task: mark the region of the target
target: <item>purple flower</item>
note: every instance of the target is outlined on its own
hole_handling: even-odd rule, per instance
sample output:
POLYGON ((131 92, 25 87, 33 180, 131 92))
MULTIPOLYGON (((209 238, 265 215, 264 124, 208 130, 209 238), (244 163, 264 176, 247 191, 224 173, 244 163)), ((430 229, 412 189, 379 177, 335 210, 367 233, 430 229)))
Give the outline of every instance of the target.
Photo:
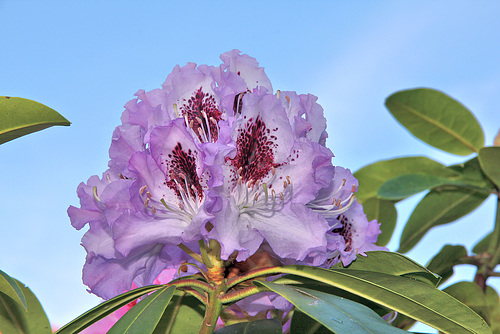
POLYGON ((175 270, 188 260, 203 269, 203 264, 190 259, 177 245, 182 244, 198 253, 198 241, 217 240, 221 245, 221 259, 242 262, 264 249, 280 263, 303 263, 326 266, 341 259, 345 263, 352 261, 357 254, 373 248, 379 230, 376 222, 367 222, 361 207, 354 199, 357 183, 348 170, 331 165, 332 153, 326 146, 326 120, 315 96, 279 91, 274 94, 270 81, 255 59, 234 50, 221 55, 222 64, 218 67, 189 63, 182 67, 176 66, 161 88, 146 92, 140 89, 136 94, 137 98, 127 103, 121 118, 122 123, 113 132, 108 169, 101 178, 94 176, 77 188, 81 208, 69 207, 68 212, 73 226, 78 229, 90 225, 82 240, 87 256, 82 277, 92 292, 104 298, 110 298, 133 287, 151 284, 163 269, 175 270))

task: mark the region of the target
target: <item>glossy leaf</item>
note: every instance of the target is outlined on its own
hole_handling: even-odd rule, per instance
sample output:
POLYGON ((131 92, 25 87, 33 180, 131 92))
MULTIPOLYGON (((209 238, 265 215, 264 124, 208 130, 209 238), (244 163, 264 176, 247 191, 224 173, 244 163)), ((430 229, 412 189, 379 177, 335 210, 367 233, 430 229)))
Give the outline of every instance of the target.
POLYGON ((484 135, 481 127, 472 113, 460 103, 447 95, 441 92, 435 90, 422 88, 397 92, 386 99, 386 106, 394 117, 416 137, 428 144, 442 150, 453 154, 465 156, 478 151, 484 144, 484 135))
POLYGON ((26 311, 27 306, 24 294, 23 294, 22 290, 18 285, 15 280, 8 275, 4 272, 0 270, 0 292, 11 298, 18 303, 23 306, 26 311))
POLYGON ((70 122, 54 110, 44 105, 34 101, 17 97, 12 97, 0 96, 0 144, 1 144, 33 132, 39 131, 52 126, 58 125, 69 126, 70 122))
POLYGON ((387 274, 414 278, 427 283, 434 287, 440 282, 440 277, 426 268, 409 258, 399 253, 383 251, 371 251, 366 252, 367 256, 358 256, 356 260, 346 267, 340 262, 333 266, 332 269, 338 269, 347 268, 356 270, 371 271, 387 274))
POLYGON ((418 204, 414 210, 404 228, 400 241, 400 247, 398 251, 404 253, 412 249, 425 234, 432 228, 436 226, 452 222, 466 215, 478 207, 488 196, 488 195, 478 191, 462 188, 448 190, 431 190, 418 204))
POLYGON ((467 251, 465 247, 460 245, 445 245, 429 262, 426 267, 431 271, 441 276, 442 279, 440 283, 441 284, 451 277, 454 272, 454 266, 461 263, 461 259, 467 256, 467 251))
POLYGON ((445 177, 447 178, 460 177, 459 173, 435 161, 425 157, 405 157, 389 160, 379 161, 370 165, 366 166, 354 173, 354 176, 358 179, 359 183, 358 191, 356 196, 360 202, 364 203, 365 200, 372 197, 377 197, 377 190, 387 181, 402 175, 418 173, 445 177))
POLYGON ((394 205, 393 201, 384 200, 376 198, 369 198, 363 202, 363 209, 369 221, 375 219, 381 224, 380 227, 382 233, 378 235, 377 241, 377 245, 384 246, 389 242, 394 231, 396 225, 397 219, 397 211, 394 205))
POLYGON ((115 297, 100 304, 78 317, 59 329, 56 333, 59 334, 71 334, 76 333, 86 328, 92 324, 103 318, 129 303, 136 300, 142 296, 159 289, 162 286, 156 285, 152 285, 135 289, 122 294, 115 297))
POLYGON ((496 146, 497 147, 485 147, 480 150, 478 156, 480 165, 483 171, 490 180, 495 184, 498 189, 500 189, 500 147, 496 146))
POLYGON ((327 328, 338 334, 346 334, 357 333, 361 334, 384 333, 407 333, 390 325, 369 308, 353 301, 332 295, 317 291, 303 288, 298 288, 262 281, 257 281, 253 283, 258 286, 261 285, 277 293, 285 298, 301 311, 319 322, 327 328))
POLYGON ((407 174, 392 179, 386 182, 378 189, 377 196, 379 198, 387 200, 400 200, 421 192, 426 190, 431 189, 445 185, 453 185, 462 186, 465 184, 442 177, 432 175, 418 174, 407 174))
POLYGON ((197 333, 199 332, 203 321, 205 310, 205 306, 193 296, 186 294, 186 292, 177 290, 174 295, 157 326, 152 334, 174 334, 197 333))
POLYGON ((214 332, 214 334, 282 334, 283 332, 282 326, 279 320, 273 319, 263 319, 250 322, 244 322, 224 327, 214 332))
POLYGON ((445 333, 474 333, 479 334, 491 332, 484 320, 466 306, 447 294, 425 283, 414 279, 369 271, 365 271, 349 269, 335 269, 329 270, 315 267, 301 266, 286 266, 281 269, 283 273, 298 275, 329 284, 375 302, 387 308, 392 309, 431 326, 445 333))
POLYGON ((15 282, 20 288, 26 300, 27 310, 25 309, 23 305, 4 295, 0 294, 0 333, 9 334, 48 334, 52 333, 51 327, 48 319, 40 303, 31 290, 22 283, 16 280, 15 282))
POLYGON ((153 333, 170 301, 176 289, 175 285, 162 288, 144 298, 117 321, 113 327, 108 332, 108 334, 149 334, 153 333))
POLYGON ((500 333, 500 299, 497 292, 492 287, 488 286, 486 287, 486 291, 483 291, 478 285, 473 282, 464 282, 466 281, 456 283, 444 289, 444 291, 468 306, 485 319, 492 329, 493 333, 500 333))

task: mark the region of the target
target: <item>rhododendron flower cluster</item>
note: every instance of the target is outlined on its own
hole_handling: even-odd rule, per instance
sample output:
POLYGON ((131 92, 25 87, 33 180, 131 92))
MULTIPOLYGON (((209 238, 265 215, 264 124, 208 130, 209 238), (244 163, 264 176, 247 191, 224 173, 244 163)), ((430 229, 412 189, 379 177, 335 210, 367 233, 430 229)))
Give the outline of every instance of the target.
POLYGON ((215 240, 220 244, 220 257, 228 263, 228 276, 251 257, 264 252, 269 255, 273 263, 288 264, 296 263, 327 267, 340 261, 347 265, 366 250, 382 249, 374 244, 380 231, 377 221, 369 222, 355 196, 357 182, 349 170, 332 164, 333 153, 326 146, 326 120, 315 96, 286 91, 274 91, 270 81, 255 59, 234 50, 221 55, 222 64, 217 67, 190 63, 182 67, 176 66, 161 88, 146 92, 141 90, 136 93, 137 98, 127 103, 119 125, 113 133, 108 168, 101 177, 93 176, 85 183, 79 185, 80 208, 70 207, 68 213, 75 229, 90 226, 82 240, 87 256, 83 271, 83 280, 92 293, 107 299, 137 286, 150 285, 165 268, 177 271, 186 261, 197 265, 187 267, 190 273, 205 265, 191 258, 186 249, 198 252, 200 243, 215 240))

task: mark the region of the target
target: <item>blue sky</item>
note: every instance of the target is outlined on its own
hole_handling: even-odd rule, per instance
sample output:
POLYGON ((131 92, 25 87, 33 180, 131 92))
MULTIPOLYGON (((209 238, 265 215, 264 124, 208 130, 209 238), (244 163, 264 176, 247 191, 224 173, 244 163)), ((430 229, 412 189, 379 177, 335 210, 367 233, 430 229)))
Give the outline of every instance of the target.
MULTIPOLYGON (((433 149, 415 139, 394 120, 384 107, 385 97, 398 90, 419 87, 437 88, 456 98, 472 110, 482 125, 489 145, 500 128, 498 101, 500 86, 500 3, 491 1, 315 1, 190 2, 156 1, 118 1, 96 2, 0 0, 0 95, 18 96, 32 99, 52 107, 72 122, 70 127, 49 129, 0 146, 0 268, 30 286, 40 299, 52 322, 63 324, 98 303, 98 298, 87 293, 80 279, 85 253, 79 242, 83 232, 72 229, 66 214, 68 205, 78 205, 76 186, 106 169, 112 130, 119 124, 123 106, 137 90, 158 88, 175 65, 189 62, 218 65, 220 53, 236 48, 256 58, 265 69, 275 88, 317 95, 327 115, 329 137, 327 145, 336 155, 333 163, 355 170, 377 160, 410 155, 426 155, 448 165, 466 160, 433 149)), ((473 245, 493 226, 494 204, 491 198, 476 212, 456 224, 435 228, 409 255, 423 264, 446 243, 473 245)), ((398 230, 389 246, 396 250, 401 227, 417 200, 401 204, 398 230)), ((464 268, 456 280, 471 278, 472 271, 464 268)))

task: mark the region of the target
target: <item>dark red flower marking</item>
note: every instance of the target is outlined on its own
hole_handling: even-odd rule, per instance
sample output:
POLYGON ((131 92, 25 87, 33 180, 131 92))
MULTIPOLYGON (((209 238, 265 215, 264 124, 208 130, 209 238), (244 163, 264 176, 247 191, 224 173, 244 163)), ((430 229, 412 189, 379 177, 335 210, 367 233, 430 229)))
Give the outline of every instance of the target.
POLYGON ((200 200, 203 198, 203 191, 196 170, 196 160, 194 156, 195 153, 190 148, 186 153, 182 148, 181 142, 177 144, 170 154, 169 153, 166 162, 168 180, 164 182, 170 188, 175 191, 178 197, 182 199, 179 187, 180 186, 186 194, 189 194, 192 198, 196 198, 197 195, 200 200))
POLYGON ((246 122, 244 126, 238 129, 237 143, 237 153, 234 159, 229 159, 231 164, 235 167, 239 174, 245 182, 251 180, 258 181, 268 174, 271 169, 280 166, 274 162, 274 149, 278 146, 275 143, 276 137, 272 133, 279 129, 268 129, 262 120, 259 115, 255 120, 251 118, 246 122))
POLYGON ((189 100, 186 101, 180 108, 183 116, 187 116, 188 127, 191 127, 200 140, 200 141, 204 142, 205 140, 200 132, 205 132, 206 138, 214 142, 218 139, 217 124, 221 117, 221 113, 215 99, 211 94, 203 92, 202 87, 200 87, 189 100))
POLYGON ((333 229, 332 231, 333 233, 337 233, 344 238, 345 244, 346 246, 344 250, 348 252, 352 250, 352 225, 347 218, 343 215, 339 215, 337 218, 340 222, 341 223, 341 227, 333 229))

